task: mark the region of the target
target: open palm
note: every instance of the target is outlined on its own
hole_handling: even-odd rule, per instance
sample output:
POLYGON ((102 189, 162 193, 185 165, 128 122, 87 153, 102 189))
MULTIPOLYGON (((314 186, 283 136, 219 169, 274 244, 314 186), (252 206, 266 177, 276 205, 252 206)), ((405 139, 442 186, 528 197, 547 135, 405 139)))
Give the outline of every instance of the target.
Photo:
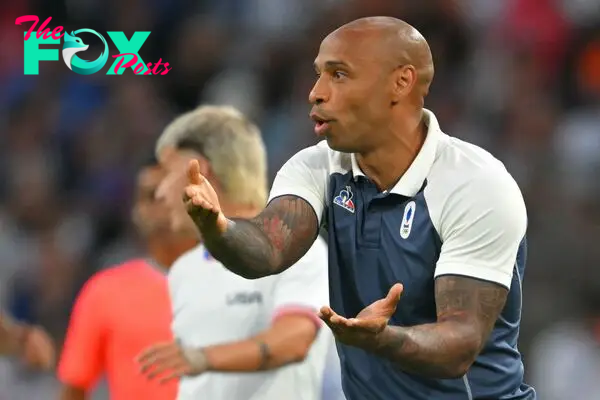
POLYGON ((319 316, 331 329, 334 334, 339 341, 348 345, 356 346, 360 347, 367 344, 378 334, 384 330, 395 311, 401 295, 403 288, 402 284, 395 284, 390 290, 385 298, 376 301, 364 309, 354 318, 346 318, 339 315, 328 306, 322 307, 320 311, 319 316))

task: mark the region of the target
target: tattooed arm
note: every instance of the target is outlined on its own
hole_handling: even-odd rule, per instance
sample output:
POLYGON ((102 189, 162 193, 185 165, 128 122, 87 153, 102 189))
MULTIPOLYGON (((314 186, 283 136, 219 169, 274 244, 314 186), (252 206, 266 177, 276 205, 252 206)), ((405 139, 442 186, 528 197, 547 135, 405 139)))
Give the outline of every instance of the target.
POLYGON ((404 370, 421 375, 440 378, 452 378, 464 375, 484 346, 505 304, 508 292, 507 288, 511 287, 515 262, 519 265, 525 264, 525 247, 521 246, 526 232, 527 220, 525 204, 517 184, 505 171, 496 170, 477 175, 472 181, 460 186, 448 197, 438 224, 443 245, 435 269, 435 298, 437 310, 437 323, 411 327, 386 327, 374 345, 377 353, 394 361, 404 370))
POLYGON ((437 307, 437 322, 411 327, 403 327, 389 326, 380 334, 370 350, 377 354, 394 362, 407 372, 434 378, 455 378, 463 376, 477 357, 486 342, 505 303, 508 291, 500 285, 466 277, 448 275, 437 278, 435 284, 435 296, 437 307))
MULTIPOLYGON (((252 219, 234 219, 228 220, 222 211, 217 193, 202 175, 197 161, 191 161, 188 168, 188 185, 184 191, 184 200, 188 212, 202 236, 205 245, 209 252, 227 268, 238 275, 251 279, 279 273, 291 266, 305 254, 316 239, 326 204, 325 196, 327 183, 329 179, 329 148, 322 145, 315 145, 302 150, 289 159, 278 172, 270 191, 270 201, 261 214, 252 219)), ((235 202, 234 193, 228 203, 235 202)))
POLYGON ((318 221, 315 212, 310 204, 302 198, 294 196, 282 196, 273 200, 259 216, 249 220, 237 219, 229 220, 228 227, 222 235, 205 235, 204 239, 206 247, 212 255, 233 272, 249 279, 258 278, 278 273, 288 268, 301 258, 308 250, 318 235, 318 221))

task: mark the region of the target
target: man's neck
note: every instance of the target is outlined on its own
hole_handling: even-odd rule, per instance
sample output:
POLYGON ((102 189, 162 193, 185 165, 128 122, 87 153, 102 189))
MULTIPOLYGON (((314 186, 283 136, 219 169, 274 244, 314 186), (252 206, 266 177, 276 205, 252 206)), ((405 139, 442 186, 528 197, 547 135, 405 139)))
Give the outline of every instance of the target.
POLYGON ((183 254, 197 245, 198 241, 190 237, 166 237, 166 235, 162 235, 155 238, 151 237, 147 239, 147 247, 149 254, 153 261, 161 267, 168 270, 177 259, 183 254))
POLYGON ((372 151, 359 154, 356 154, 356 160, 363 173, 381 190, 389 190, 394 187, 408 169, 417 156, 425 140, 427 133, 427 127, 422 119, 414 128, 414 126, 407 129, 390 132, 389 139, 372 151))

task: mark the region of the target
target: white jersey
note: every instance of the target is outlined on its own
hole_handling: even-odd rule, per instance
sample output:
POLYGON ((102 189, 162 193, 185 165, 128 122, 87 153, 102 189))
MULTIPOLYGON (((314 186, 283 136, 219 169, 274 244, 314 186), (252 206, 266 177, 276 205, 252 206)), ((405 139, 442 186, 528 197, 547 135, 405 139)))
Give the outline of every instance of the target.
MULTIPOLYGON (((248 280, 229 271, 211 257, 203 246, 199 246, 185 254, 176 261, 169 273, 169 286, 174 314, 172 328, 174 334, 185 346, 201 347, 244 340, 252 337, 269 328, 274 318, 288 311, 308 309, 316 313, 321 306, 329 303, 328 286, 327 245, 319 237, 305 256, 283 273, 255 280, 248 280)), ((304 362, 269 371, 245 373, 206 373, 198 377, 181 379, 177 400, 194 400, 199 399, 218 400, 317 400, 321 397, 323 374, 328 350, 334 341, 328 328, 323 325, 304 362)))

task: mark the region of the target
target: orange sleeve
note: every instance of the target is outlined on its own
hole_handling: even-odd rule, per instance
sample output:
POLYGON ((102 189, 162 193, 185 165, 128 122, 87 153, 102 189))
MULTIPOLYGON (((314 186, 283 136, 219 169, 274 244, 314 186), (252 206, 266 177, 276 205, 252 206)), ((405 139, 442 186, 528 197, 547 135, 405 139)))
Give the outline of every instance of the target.
POLYGON ((82 389, 89 389, 97 382, 104 369, 104 361, 107 330, 102 310, 104 301, 102 288, 104 279, 100 276, 94 276, 84 285, 77 298, 71 316, 58 368, 58 377, 62 383, 82 389))

